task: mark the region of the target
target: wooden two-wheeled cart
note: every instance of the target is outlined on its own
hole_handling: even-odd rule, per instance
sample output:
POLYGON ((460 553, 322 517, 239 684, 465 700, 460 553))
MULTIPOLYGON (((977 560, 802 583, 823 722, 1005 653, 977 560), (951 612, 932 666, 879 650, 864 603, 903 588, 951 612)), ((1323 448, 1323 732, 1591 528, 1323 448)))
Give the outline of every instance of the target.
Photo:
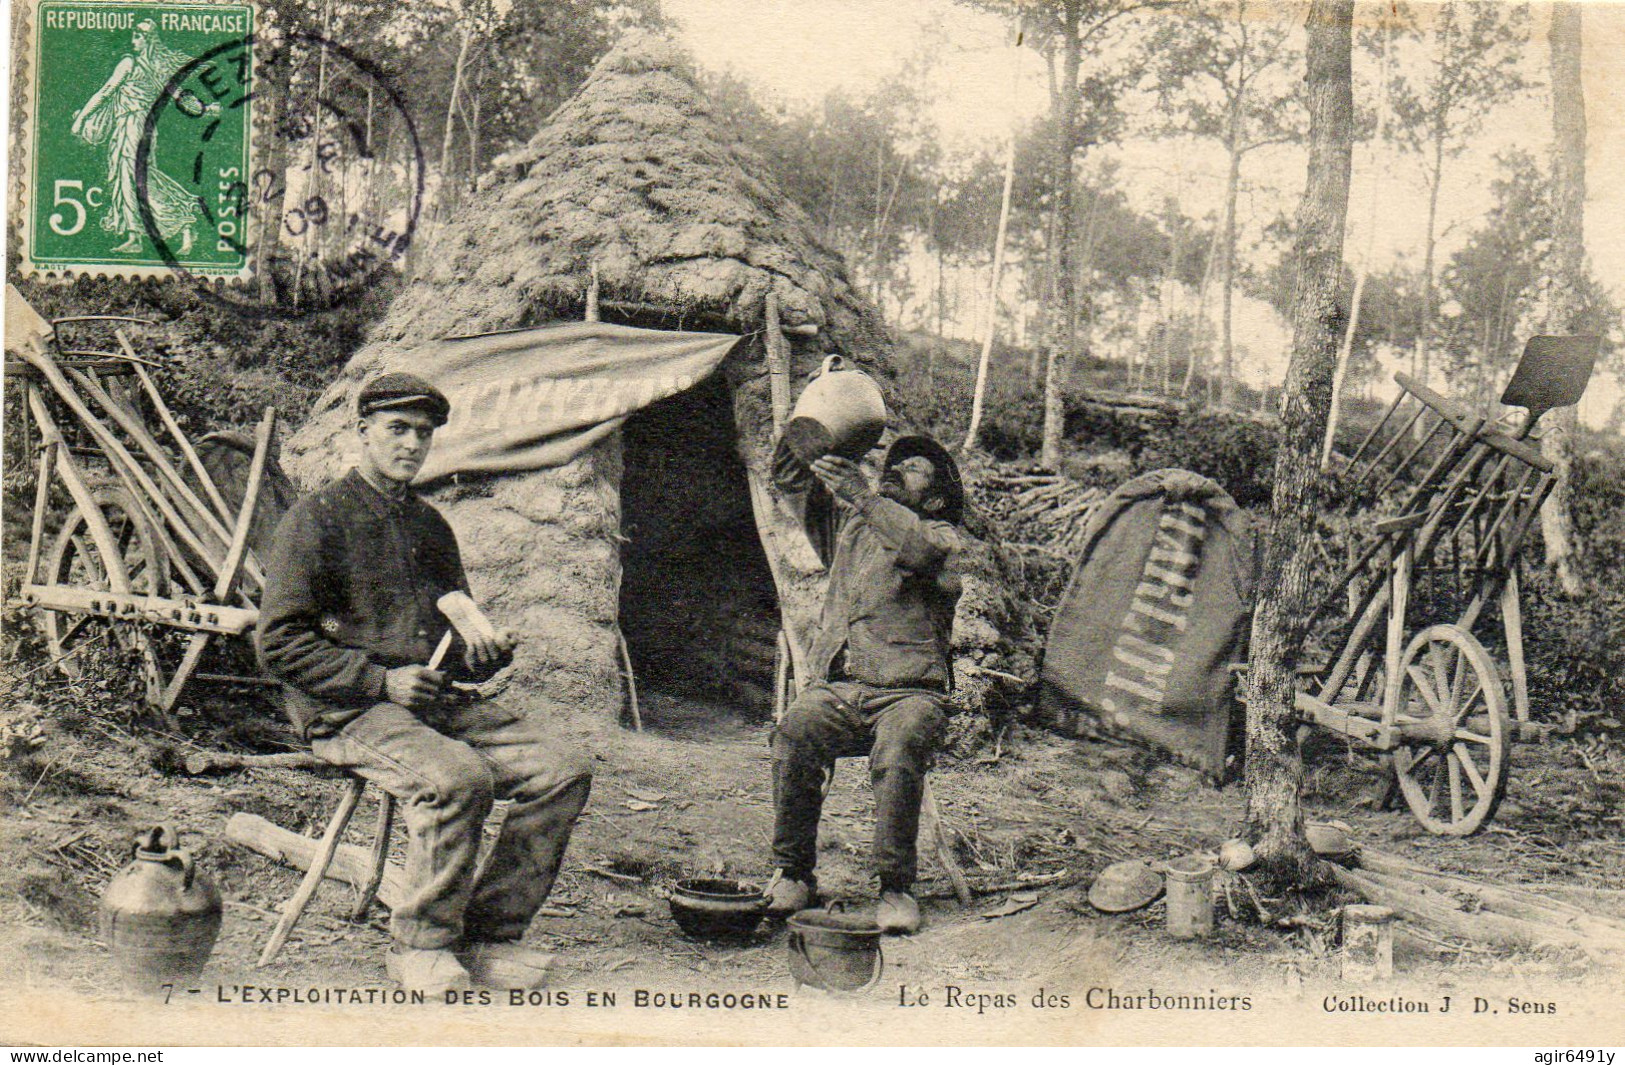
POLYGON ((1347 559, 1327 559, 1326 580, 1310 618, 1296 706, 1305 727, 1324 729, 1389 761, 1395 787, 1417 820, 1433 834, 1470 835, 1492 817, 1506 789, 1513 740, 1538 737, 1542 727, 1531 721, 1517 564, 1523 546, 1555 481, 1553 464, 1530 438, 1544 412, 1578 402, 1589 380, 1599 343, 1595 337, 1535 337, 1530 340, 1500 403, 1528 411, 1520 427, 1510 432, 1481 413, 1400 373, 1400 392, 1353 454, 1339 463, 1337 509, 1348 526, 1347 559))
MULTIPOLYGON (((22 603, 38 612, 49 653, 62 672, 74 677, 93 646, 121 648, 137 657, 144 676, 146 701, 169 717, 215 637, 243 637, 255 625, 263 573, 248 538, 267 469, 275 423, 275 409, 267 407, 257 429, 242 491, 222 490, 160 394, 150 372, 162 364, 137 355, 125 330, 141 320, 117 316, 83 316, 44 322, 12 290, 7 292, 8 317, 29 316, 32 328, 8 327, 5 373, 13 389, 21 386, 25 415, 24 438, 38 453, 31 537, 19 595, 22 603)), ((226 674, 212 679, 257 682, 259 678, 226 674)))

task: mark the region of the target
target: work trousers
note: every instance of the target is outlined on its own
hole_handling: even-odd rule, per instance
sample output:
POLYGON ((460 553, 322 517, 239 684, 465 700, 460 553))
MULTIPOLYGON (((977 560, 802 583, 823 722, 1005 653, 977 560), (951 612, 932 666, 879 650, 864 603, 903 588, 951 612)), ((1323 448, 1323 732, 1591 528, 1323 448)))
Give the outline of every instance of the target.
POLYGON ((838 757, 868 754, 876 807, 873 858, 882 891, 910 889, 917 874, 917 839, 923 783, 942 730, 944 697, 936 691, 916 688, 885 689, 847 680, 816 684, 803 691, 788 709, 773 735, 775 823, 773 847, 775 865, 788 877, 809 882, 814 873, 824 782, 838 757))
POLYGON ((391 932, 398 945, 419 949, 454 948, 459 942, 512 940, 521 937, 552 888, 575 823, 587 800, 592 779, 583 762, 560 751, 528 717, 488 700, 471 700, 417 714, 391 702, 377 703, 331 736, 313 738, 312 749, 319 757, 375 783, 399 801, 408 833, 404 900, 392 913, 391 932), (474 875, 484 823, 497 798, 513 800, 479 880, 474 875))

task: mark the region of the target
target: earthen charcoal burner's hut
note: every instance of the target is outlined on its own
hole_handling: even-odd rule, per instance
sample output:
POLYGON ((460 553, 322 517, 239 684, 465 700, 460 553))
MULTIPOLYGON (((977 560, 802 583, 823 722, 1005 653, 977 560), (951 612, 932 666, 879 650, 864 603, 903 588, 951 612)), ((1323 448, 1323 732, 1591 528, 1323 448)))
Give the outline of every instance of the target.
MULTIPOLYGON (((615 716, 624 701, 618 630, 624 634, 639 687, 767 710, 781 610, 798 653, 815 618, 823 573, 787 504, 769 489, 773 412, 765 330, 770 292, 775 295, 795 389, 829 351, 839 351, 864 365, 890 393, 890 341, 873 307, 850 285, 841 258, 820 244, 807 217, 776 188, 762 160, 727 137, 696 85, 688 57, 666 38, 638 33, 619 44, 528 144, 500 159, 472 197, 420 247, 418 273, 290 442, 288 468, 308 490, 348 466, 354 391, 401 352, 443 337, 582 319, 595 274, 602 320, 649 328, 726 332, 744 337, 707 381, 634 414, 623 427, 561 467, 439 483, 430 494, 458 532, 474 592, 493 616, 525 633, 513 683, 537 702, 615 716)), ((997 639, 986 620, 965 616, 960 642, 982 648, 997 639)), ((990 601, 968 578, 966 603, 990 601)))

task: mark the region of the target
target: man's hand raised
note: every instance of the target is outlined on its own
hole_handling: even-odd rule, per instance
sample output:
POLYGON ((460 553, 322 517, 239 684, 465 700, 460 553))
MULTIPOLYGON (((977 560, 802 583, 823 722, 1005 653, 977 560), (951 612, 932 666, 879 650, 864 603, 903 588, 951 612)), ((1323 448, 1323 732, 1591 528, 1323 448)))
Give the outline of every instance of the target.
POLYGON ((412 710, 429 709, 436 705, 445 685, 445 675, 442 671, 432 670, 425 666, 409 665, 388 670, 385 679, 385 694, 390 701, 412 710))
POLYGON ((837 455, 826 455, 811 463, 812 471, 831 493, 848 504, 855 504, 872 490, 867 479, 858 465, 850 460, 837 455))

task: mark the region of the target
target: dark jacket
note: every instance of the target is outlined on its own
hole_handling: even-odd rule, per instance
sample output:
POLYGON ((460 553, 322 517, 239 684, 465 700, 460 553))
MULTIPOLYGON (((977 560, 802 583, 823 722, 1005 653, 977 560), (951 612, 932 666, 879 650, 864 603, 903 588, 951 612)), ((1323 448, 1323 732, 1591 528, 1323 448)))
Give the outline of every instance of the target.
POLYGON ((822 486, 782 469, 776 472, 780 488, 790 492, 810 491, 807 510, 809 535, 830 569, 829 585, 809 657, 812 683, 830 680, 833 665, 848 679, 883 688, 922 687, 946 691, 951 678, 949 663, 952 616, 958 592, 952 581, 942 581, 944 564, 961 545, 956 528, 946 521, 924 518, 904 505, 874 493, 866 494, 854 508, 838 503, 832 517, 837 526, 832 548, 819 532, 830 498, 822 486))
MULTIPOLYGON (((278 524, 268 561, 256 641, 263 668, 285 685, 284 709, 305 736, 331 733, 375 703, 385 701, 384 678, 388 668, 427 663, 449 624, 435 605, 440 595, 468 588, 454 534, 438 512, 410 491, 399 501, 386 497, 353 471, 296 504, 278 524)), ((455 640, 443 666, 451 680, 482 682, 508 662, 476 674, 465 665, 461 640, 455 640)))

